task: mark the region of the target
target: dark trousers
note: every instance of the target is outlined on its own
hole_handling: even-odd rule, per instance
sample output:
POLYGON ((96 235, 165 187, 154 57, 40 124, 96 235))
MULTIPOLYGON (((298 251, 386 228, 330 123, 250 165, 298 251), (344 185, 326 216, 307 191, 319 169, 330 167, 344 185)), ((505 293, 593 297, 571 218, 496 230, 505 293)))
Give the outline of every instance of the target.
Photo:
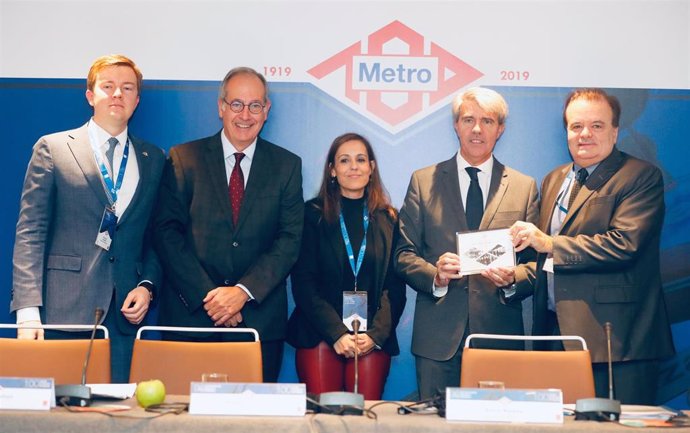
MULTIPOLYGON (((630 361, 618 361, 612 363, 612 368, 614 392, 614 397, 623 404, 655 405, 657 385, 659 373, 659 360, 632 360, 630 361)), ((608 363, 593 363, 593 369, 596 397, 609 398, 609 386, 608 363)), ((548 313, 548 327, 551 331, 550 335, 561 335, 556 315, 553 311, 548 313)), ((564 350, 563 344, 559 341, 548 343, 545 349, 550 350, 564 350)))
MULTIPOLYGON (((110 305, 102 324, 109 330, 111 358, 111 383, 128 383, 134 339, 135 335, 122 334, 116 322, 117 314, 121 314, 120 310, 120 306, 115 305, 115 300, 113 296, 110 305)), ((91 331, 80 331, 74 332, 54 330, 45 330, 45 339, 89 339, 91 335, 91 331)), ((99 337, 98 333, 95 337, 99 337)))
MULTIPOLYGON (((261 346, 263 370, 263 383, 277 383, 282 361, 284 344, 283 340, 274 340, 272 341, 261 341, 261 346)), ((191 333, 177 333, 166 332, 162 334, 162 340, 177 341, 204 342, 224 342, 253 341, 253 336, 248 333, 213 333, 207 336, 202 337, 191 333)))
MULTIPOLYGON (((342 357, 336 353, 334 349, 325 342, 321 342, 317 347, 296 349, 296 367, 299 380, 306 384, 308 392, 318 394, 325 392, 340 391, 344 390, 350 392, 354 392, 354 359, 342 357)), ((359 372, 358 391, 367 400, 381 400, 384 387, 390 368, 391 356, 380 350, 373 350, 366 355, 358 357, 358 368, 359 372)))

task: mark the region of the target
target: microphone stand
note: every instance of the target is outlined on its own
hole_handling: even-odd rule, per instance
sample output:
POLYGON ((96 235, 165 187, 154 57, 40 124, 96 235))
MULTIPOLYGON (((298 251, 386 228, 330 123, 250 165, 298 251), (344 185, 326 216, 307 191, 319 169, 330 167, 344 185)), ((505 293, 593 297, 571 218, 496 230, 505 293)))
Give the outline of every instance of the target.
POLYGON ((91 405, 91 391, 90 387, 86 386, 86 376, 95 337, 98 325, 105 311, 100 308, 96 308, 95 313, 95 322, 91 334, 82 370, 81 384, 71 385, 55 385, 55 394, 57 403, 66 402, 67 405, 85 407, 91 405))
POLYGON ((608 378, 609 398, 594 398, 578 399, 576 402, 576 420, 595 420, 600 421, 605 420, 618 421, 621 413, 621 406, 620 401, 614 399, 611 340, 612 326, 611 322, 605 322, 604 329, 606 334, 607 344, 608 378))
MULTIPOLYGON (((354 392, 347 392, 341 391, 321 393, 319 396, 319 401, 320 405, 327 407, 335 414, 352 415, 362 415, 364 407, 364 396, 358 393, 358 349, 356 348, 354 356, 354 392)), ((361 324, 359 320, 355 318, 352 323, 354 333, 355 341, 357 341, 361 324)))

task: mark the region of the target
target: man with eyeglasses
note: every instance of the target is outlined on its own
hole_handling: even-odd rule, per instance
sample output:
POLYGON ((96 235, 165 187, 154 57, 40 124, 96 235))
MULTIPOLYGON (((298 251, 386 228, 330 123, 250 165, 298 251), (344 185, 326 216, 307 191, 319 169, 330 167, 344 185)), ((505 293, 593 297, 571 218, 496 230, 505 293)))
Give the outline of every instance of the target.
MULTIPOLYGON (((563 115, 569 149, 573 162, 562 165, 547 175, 542 182, 542 199, 539 226, 521 221, 514 224, 511 231, 517 252, 530 246, 540 253, 537 261, 529 265, 537 277, 534 290, 534 335, 578 335, 585 338, 592 358, 596 392, 599 397, 608 397, 608 347, 606 323, 610 321, 614 385, 616 398, 625 404, 655 404, 660 359, 673 355, 674 349, 661 286, 659 249, 664 213, 664 190, 662 172, 655 166, 616 149, 621 108, 618 99, 599 88, 573 90, 566 99, 563 115)), ((550 349, 580 350, 577 344, 565 342, 550 349)))
MULTIPOLYGON (((224 128, 215 135, 171 148, 160 192, 154 231, 155 244, 167 278, 161 294, 160 324, 173 326, 254 328, 259 332, 262 349, 264 382, 276 382, 279 376, 287 317, 286 278, 298 255, 303 225, 303 206, 301 161, 298 156, 259 137, 271 106, 265 77, 251 68, 240 67, 229 70, 220 87, 218 110, 224 128)), ((210 333, 200 337, 180 334, 173 338, 194 341, 235 341, 247 336, 224 333, 210 333)))

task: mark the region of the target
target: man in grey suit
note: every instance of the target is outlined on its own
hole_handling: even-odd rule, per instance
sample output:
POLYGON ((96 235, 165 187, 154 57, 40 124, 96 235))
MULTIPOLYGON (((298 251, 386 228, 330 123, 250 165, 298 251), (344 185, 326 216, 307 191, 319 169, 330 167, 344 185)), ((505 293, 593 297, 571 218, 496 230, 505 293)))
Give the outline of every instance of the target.
MULTIPOLYGON (((607 339, 604 324, 612 323, 612 352, 614 384, 617 398, 625 404, 654 404, 659 373, 659 359, 673 355, 674 349, 662 292, 659 257, 660 236, 664 215, 664 193, 662 173, 656 166, 619 151, 616 146, 621 108, 617 99, 600 89, 579 89, 570 93, 566 101, 563 116, 572 162, 562 165, 547 175, 542 184, 542 203, 538 228, 532 223, 518 222, 511 229, 517 251, 531 246, 540 253, 537 261, 529 265, 537 275, 534 297, 534 335, 579 335, 585 338, 592 357, 597 397, 608 397, 607 339)), ((565 350, 576 350, 581 348, 566 342, 565 350)))
MULTIPOLYGON (((133 337, 149 308, 155 287, 160 281, 160 266, 145 237, 165 160, 162 150, 128 134, 128 122, 139 102, 142 75, 135 63, 120 54, 99 57, 92 65, 87 80, 86 98, 93 109, 93 117, 82 127, 45 136, 35 144, 24 182, 14 248, 11 311, 16 311, 18 325, 61 324, 94 324, 95 309, 102 308, 106 314, 101 320, 110 330, 112 367, 111 381, 128 383, 133 337)), ((43 330, 26 328, 18 330, 18 338, 43 339, 43 330)))
MULTIPOLYGON (((286 278, 299 253, 304 212, 300 158, 286 150, 258 137, 270 109, 266 79, 251 68, 239 67, 228 72, 221 85, 217 105, 224 129, 212 136, 171 148, 156 215, 155 244, 166 274, 166 283, 161 298, 160 323, 166 325, 204 327, 221 326, 255 328, 261 336, 264 382, 276 382, 279 376, 287 319, 286 278)), ((197 337, 174 337, 194 340, 212 341, 232 338, 228 334, 213 334, 197 337)))
POLYGON ((456 232, 503 228, 508 228, 517 220, 537 221, 538 198, 535 180, 503 165, 493 157, 493 149, 504 130, 508 107, 502 96, 490 89, 472 88, 457 96, 453 104, 455 128, 460 144, 459 152, 449 160, 414 172, 399 217, 401 236, 396 250, 397 270, 417 293, 411 350, 415 356, 420 398, 426 399, 450 386, 459 386, 462 345, 467 334, 475 333, 523 334, 522 310, 519 304, 507 305, 501 301, 501 291, 513 292, 520 286, 532 286, 524 267, 490 269, 479 274, 460 277, 461 262, 456 252, 456 232))

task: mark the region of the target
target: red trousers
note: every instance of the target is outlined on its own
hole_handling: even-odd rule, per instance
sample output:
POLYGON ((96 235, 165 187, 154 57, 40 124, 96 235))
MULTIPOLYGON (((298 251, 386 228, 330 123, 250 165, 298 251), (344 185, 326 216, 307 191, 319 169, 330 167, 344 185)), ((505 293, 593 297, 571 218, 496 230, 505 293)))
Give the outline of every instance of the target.
MULTIPOLYGON (((325 392, 340 391, 344 390, 350 392, 354 391, 354 359, 342 357, 336 353, 334 349, 325 342, 321 342, 317 347, 296 350, 296 365, 299 381, 305 383, 309 393, 319 394, 325 392)), ((380 350, 373 350, 366 355, 358 358, 359 379, 358 384, 358 392, 363 395, 366 400, 381 400, 386 379, 390 370, 391 356, 380 350)))

